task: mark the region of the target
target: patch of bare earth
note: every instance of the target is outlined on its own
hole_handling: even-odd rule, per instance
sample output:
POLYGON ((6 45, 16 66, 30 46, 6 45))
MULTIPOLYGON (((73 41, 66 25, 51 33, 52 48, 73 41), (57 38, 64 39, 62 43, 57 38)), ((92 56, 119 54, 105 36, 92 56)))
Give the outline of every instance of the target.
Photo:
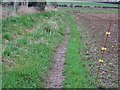
POLYGON ((34 8, 36 7, 31 7, 21 6, 23 7, 19 7, 18 11, 17 9, 17 14, 21 15, 30 14, 36 13, 40 13, 41 12, 36 9, 34 8))
POLYGON ((51 11, 58 11, 56 10, 58 9, 53 6, 46 6, 45 9, 45 11, 48 11, 46 12, 51 11))
POLYGON ((46 81, 47 83, 46 84, 46 88, 62 88, 63 87, 62 84, 63 79, 64 81, 64 77, 63 73, 65 60, 66 51, 68 40, 68 35, 70 31, 68 26, 66 29, 66 33, 63 41, 59 47, 58 47, 54 56, 53 65, 52 70, 51 68, 49 75, 48 73, 48 77, 46 81))
MULTIPOLYGON (((11 11, 7 10, 9 11, 6 10, 2 11, 4 10, 0 11, 3 12, 1 14, 3 15, 0 15, 0 18, 13 17, 11 16, 16 17, 23 15, 31 14, 40 13, 40 11, 39 11, 34 7, 20 6, 19 6, 16 13, 13 12, 15 11, 11 11)), ((10 7, 4 7, 0 8, 0 9, 5 8, 12 8, 10 7)))
POLYGON ((108 88, 117 88, 118 86, 118 30, 118 15, 116 14, 95 14, 91 13, 93 14, 79 14, 79 16, 90 29, 87 30, 89 30, 87 34, 86 32, 87 39, 86 40, 86 46, 87 44, 89 48, 90 60, 94 63, 91 65, 89 65, 89 68, 91 72, 91 74, 95 75, 97 71, 98 65, 98 60, 100 59, 101 55, 101 48, 103 45, 103 44, 105 37, 105 33, 108 29, 109 25, 109 21, 110 19, 112 23, 111 28, 111 34, 108 39, 107 44, 107 50, 105 54, 104 55, 104 61, 101 68, 99 75, 98 84, 98 88, 100 86, 108 88))

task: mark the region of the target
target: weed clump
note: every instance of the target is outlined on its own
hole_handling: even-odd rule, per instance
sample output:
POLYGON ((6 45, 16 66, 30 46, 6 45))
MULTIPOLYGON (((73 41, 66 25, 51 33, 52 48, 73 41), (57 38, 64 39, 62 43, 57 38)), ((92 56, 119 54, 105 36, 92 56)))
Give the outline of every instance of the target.
POLYGON ((12 35, 8 32, 3 34, 3 39, 10 40, 12 39, 12 35))
POLYGON ((11 55, 11 49, 10 48, 6 48, 3 53, 3 56, 8 57, 11 55))
POLYGON ((22 38, 18 40, 17 39, 17 44, 20 45, 24 45, 28 44, 28 42, 26 38, 24 37, 22 38))

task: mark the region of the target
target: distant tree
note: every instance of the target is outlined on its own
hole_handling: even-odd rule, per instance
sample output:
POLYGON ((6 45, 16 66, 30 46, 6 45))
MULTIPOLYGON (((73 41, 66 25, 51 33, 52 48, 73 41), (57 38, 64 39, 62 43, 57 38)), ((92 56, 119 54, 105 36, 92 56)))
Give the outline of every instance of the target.
POLYGON ((51 5, 55 7, 56 9, 57 5, 57 2, 51 2, 51 5))
POLYGON ((29 1, 28 6, 37 6, 37 2, 30 2, 29 1))
POLYGON ((45 7, 47 3, 45 2, 37 2, 37 6, 39 11, 44 11, 45 9, 45 7))
POLYGON ((13 5, 13 2, 2 2, 2 5, 7 7, 13 5))
POLYGON ((29 1, 28 6, 31 6, 38 7, 39 12, 40 11, 44 11, 45 9, 45 7, 47 3, 45 2, 30 2, 29 1))
POLYGON ((73 7, 73 3, 71 3, 70 5, 71 9, 73 7))

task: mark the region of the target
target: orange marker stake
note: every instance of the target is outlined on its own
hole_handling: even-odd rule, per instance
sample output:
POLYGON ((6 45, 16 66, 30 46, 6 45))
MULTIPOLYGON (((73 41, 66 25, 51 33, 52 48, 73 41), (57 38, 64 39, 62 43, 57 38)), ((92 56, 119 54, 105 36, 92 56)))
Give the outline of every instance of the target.
POLYGON ((103 51, 106 51, 107 49, 103 47, 102 48, 101 50, 103 51))
POLYGON ((98 75, 100 71, 101 66, 103 62, 103 60, 104 54, 107 49, 106 50, 106 46, 108 38, 108 37, 110 34, 111 22, 110 20, 108 31, 104 34, 106 34, 104 44, 101 50, 102 50, 101 59, 99 61, 98 69, 96 78, 96 82, 98 79, 98 75))

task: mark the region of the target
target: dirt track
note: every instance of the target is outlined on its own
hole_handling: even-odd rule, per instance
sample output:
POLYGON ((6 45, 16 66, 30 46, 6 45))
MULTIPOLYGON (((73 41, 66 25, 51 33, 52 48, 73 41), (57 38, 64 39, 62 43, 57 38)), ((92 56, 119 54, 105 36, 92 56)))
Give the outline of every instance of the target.
POLYGON ((59 88, 63 87, 62 84, 63 79, 64 81, 64 77, 63 73, 64 67, 65 57, 66 49, 68 41, 68 34, 70 31, 69 27, 66 28, 66 33, 63 41, 59 47, 58 47, 54 56, 53 65, 53 66, 50 72, 46 81, 47 81, 46 88, 59 88))

